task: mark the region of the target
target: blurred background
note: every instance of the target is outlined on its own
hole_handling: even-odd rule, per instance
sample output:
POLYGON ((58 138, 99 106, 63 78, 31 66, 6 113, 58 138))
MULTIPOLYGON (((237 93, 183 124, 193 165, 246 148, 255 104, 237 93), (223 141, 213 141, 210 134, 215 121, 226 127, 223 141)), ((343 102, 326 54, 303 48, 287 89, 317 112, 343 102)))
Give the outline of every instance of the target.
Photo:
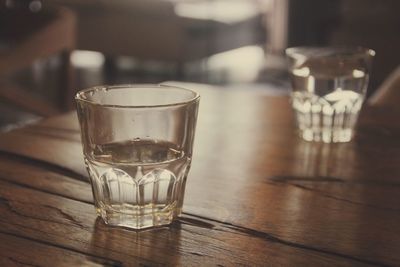
POLYGON ((249 90, 263 90, 278 94, 287 92, 289 85, 284 52, 286 47, 304 45, 361 45, 377 51, 370 83, 369 96, 400 63, 400 1, 396 0, 115 0, 0 0, 0 131, 4 131, 73 109, 73 96, 78 89, 101 84, 134 83, 157 83, 165 81, 183 81, 218 85, 227 90, 238 88, 249 90))

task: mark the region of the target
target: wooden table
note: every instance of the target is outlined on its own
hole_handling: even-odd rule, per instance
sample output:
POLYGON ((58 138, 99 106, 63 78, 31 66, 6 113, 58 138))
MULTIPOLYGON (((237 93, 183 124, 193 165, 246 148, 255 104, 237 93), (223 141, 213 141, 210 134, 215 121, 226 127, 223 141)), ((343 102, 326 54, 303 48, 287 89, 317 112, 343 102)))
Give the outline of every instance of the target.
POLYGON ((170 226, 149 231, 136 231, 107 227, 96 217, 92 202, 92 194, 83 164, 79 132, 75 113, 52 118, 35 125, 0 135, 0 246, 1 266, 80 266, 84 265, 151 266, 163 265, 202 266, 400 266, 400 141, 399 112, 365 107, 361 116, 356 138, 350 143, 329 145, 302 141, 296 135, 287 97, 269 95, 260 91, 218 90, 206 87, 195 87, 202 95, 192 169, 188 179, 183 217, 170 226))

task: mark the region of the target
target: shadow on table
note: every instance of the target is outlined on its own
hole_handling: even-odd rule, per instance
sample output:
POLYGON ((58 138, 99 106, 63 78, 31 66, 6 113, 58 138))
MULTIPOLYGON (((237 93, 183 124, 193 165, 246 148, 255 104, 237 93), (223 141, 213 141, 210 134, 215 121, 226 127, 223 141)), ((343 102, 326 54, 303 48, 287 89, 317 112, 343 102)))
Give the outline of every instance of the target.
POLYGON ((108 226, 98 217, 94 225, 94 231, 90 242, 89 253, 97 255, 101 255, 106 258, 120 261, 122 265, 128 264, 149 265, 170 265, 172 266, 179 265, 180 260, 179 251, 181 244, 181 231, 179 225, 174 224, 170 226, 161 227, 149 230, 147 229, 137 231, 123 228, 108 226))

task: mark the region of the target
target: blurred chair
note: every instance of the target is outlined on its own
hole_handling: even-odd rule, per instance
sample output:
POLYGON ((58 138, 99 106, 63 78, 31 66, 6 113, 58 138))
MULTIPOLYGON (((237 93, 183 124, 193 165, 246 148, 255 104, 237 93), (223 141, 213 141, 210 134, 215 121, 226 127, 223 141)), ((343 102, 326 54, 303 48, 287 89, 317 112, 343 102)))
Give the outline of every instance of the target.
POLYGON ((1 8, 0 13, 0 97, 24 109, 43 116, 49 116, 71 108, 73 103, 72 71, 69 58, 70 52, 74 49, 76 40, 75 29, 76 20, 73 12, 65 8, 58 8, 44 9, 37 12, 33 12, 26 8, 1 8), (10 77, 15 73, 21 70, 31 67, 36 60, 48 58, 55 55, 59 55, 61 59, 60 74, 59 84, 55 88, 58 92, 58 103, 50 103, 35 95, 27 89, 12 83, 10 77))
MULTIPOLYGON (((219 21, 212 18, 199 18, 195 16, 200 8, 200 13, 207 15, 207 10, 212 12, 214 3, 220 2, 212 0, 193 1, 177 0, 119 0, 115 1, 103 0, 89 0, 85 1, 71 0, 53 0, 53 4, 67 6, 76 12, 78 18, 77 49, 102 52, 108 60, 114 56, 130 56, 139 60, 151 60, 175 63, 178 68, 185 62, 201 59, 214 54, 247 45, 260 43, 264 41, 265 30, 262 24, 262 14, 251 14, 245 18, 239 8, 239 19, 227 22, 219 21)), ((241 0, 242 4, 255 5, 255 1, 249 0, 241 0)), ((234 0, 231 5, 227 4, 225 13, 229 13, 234 0)))
POLYGON ((395 108, 400 106, 400 66, 398 66, 384 81, 380 87, 376 91, 368 100, 369 104, 373 106, 383 106, 388 107, 395 108))

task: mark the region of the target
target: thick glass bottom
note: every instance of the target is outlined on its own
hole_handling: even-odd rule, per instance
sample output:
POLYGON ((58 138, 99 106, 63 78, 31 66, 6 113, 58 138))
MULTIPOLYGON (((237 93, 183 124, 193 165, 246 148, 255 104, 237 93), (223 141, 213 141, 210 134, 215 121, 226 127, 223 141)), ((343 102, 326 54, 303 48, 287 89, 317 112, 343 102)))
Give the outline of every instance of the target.
POLYGON ((314 141, 328 143, 336 143, 347 142, 351 141, 353 133, 353 129, 350 128, 340 129, 323 128, 319 129, 313 129, 309 128, 311 129, 304 129, 300 130, 300 135, 304 140, 309 141, 314 141))
POLYGON ((97 208, 97 213, 103 220, 106 224, 112 226, 128 228, 136 230, 162 226, 167 225, 173 222, 181 213, 181 209, 174 207, 169 207, 171 208, 161 210, 154 207, 143 207, 139 208, 127 205, 124 207, 118 207, 118 209, 107 207, 97 208))

